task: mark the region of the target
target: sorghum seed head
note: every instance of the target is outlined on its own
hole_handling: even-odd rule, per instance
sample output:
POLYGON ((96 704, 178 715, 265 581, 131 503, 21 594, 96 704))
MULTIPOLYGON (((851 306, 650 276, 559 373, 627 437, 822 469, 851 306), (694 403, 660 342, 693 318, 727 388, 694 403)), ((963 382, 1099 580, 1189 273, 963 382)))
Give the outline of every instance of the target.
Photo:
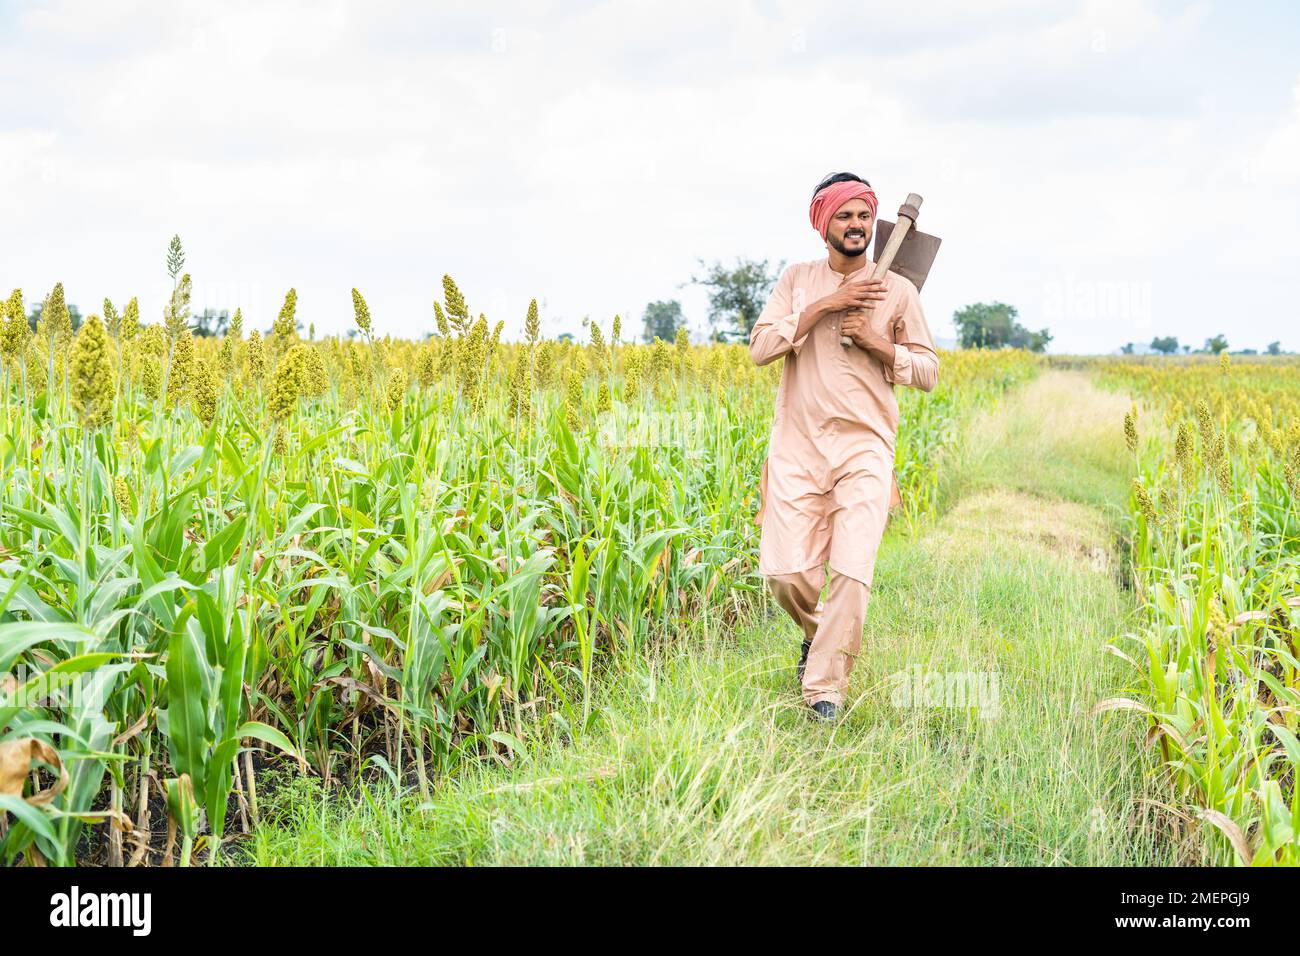
POLYGON ((26 315, 23 309, 21 289, 14 289, 10 296, 0 309, 0 353, 12 360, 22 354, 29 332, 26 315))
POLYGON ((540 336, 540 322, 537 301, 535 298, 530 301, 525 324, 526 339, 530 345, 535 345, 540 336))
POLYGON ((1171 491, 1167 488, 1162 488, 1158 497, 1160 511, 1167 517, 1173 517, 1175 512, 1176 504, 1171 491))
POLYGON ((306 345, 294 344, 281 358, 275 370, 267 402, 267 408, 273 420, 280 422, 290 417, 297 408, 299 397, 305 393, 306 345))
POLYGON ((1125 442, 1130 452, 1136 452, 1138 443, 1138 436, 1135 423, 1135 415, 1131 412, 1126 412, 1124 418, 1124 428, 1125 442))
POLYGON ((41 337, 51 344, 57 340, 67 338, 72 334, 70 313, 66 305, 63 284, 58 282, 44 302, 38 327, 41 337))
POLYGON ((218 366, 222 380, 229 379, 233 372, 235 359, 235 345, 237 340, 228 335, 223 337, 218 353, 218 366))
POLYGON ((554 367, 554 344, 548 340, 541 343, 538 350, 534 371, 534 377, 537 387, 542 388, 549 384, 554 367))
POLYGON ((215 373, 207 362, 195 361, 191 386, 191 406, 197 418, 206 426, 211 425, 216 416, 218 402, 219 384, 215 373))
POLYGON ((576 368, 570 372, 566 382, 565 410, 568 422, 571 428, 577 428, 580 424, 583 411, 582 380, 580 371, 576 368))
POLYGON ((282 345, 287 342, 296 335, 296 288, 290 288, 286 294, 283 305, 273 325, 273 332, 278 342, 282 345))
POLYGON ((190 312, 190 302, 192 294, 192 277, 188 274, 184 274, 174 290, 165 312, 165 325, 168 339, 174 342, 180 338, 187 331, 190 312))
POLYGON ((247 360, 250 378, 255 382, 259 383, 263 380, 266 370, 266 357, 265 346, 261 336, 257 330, 252 330, 247 345, 247 360))
POLYGON ((439 365, 437 340, 431 338, 420 347, 417 357, 416 368, 417 378, 421 387, 427 388, 431 386, 436 379, 439 365))
POLYGON ((309 397, 318 397, 323 395, 328 388, 329 382, 327 370, 319 348, 315 347, 307 347, 305 354, 304 377, 304 394, 309 397))
POLYGON ((1192 470, 1192 443, 1191 428, 1188 422, 1184 420, 1179 422, 1175 446, 1175 464, 1182 477, 1186 479, 1192 470))
POLYGON ((386 395, 389 411, 396 411, 401 405, 405 397, 408 384, 406 374, 401 368, 395 368, 392 372, 388 383, 386 395))
POLYGON ((1232 490, 1232 482, 1230 465, 1227 456, 1218 459, 1216 466, 1215 475, 1221 492, 1226 496, 1230 495, 1232 490))
POLYGON ((124 477, 119 475, 114 477, 114 497, 121 512, 128 513, 132 510, 130 489, 127 482, 124 477))
POLYGON ((531 390, 529 378, 529 352, 523 349, 518 349, 512 368, 509 387, 511 409, 517 416, 526 417, 531 413, 531 390))
POLYGON ((91 315, 81 327, 74 342, 70 359, 71 398, 83 427, 93 429, 108 424, 112 419, 115 390, 107 337, 99 316, 91 315))
POLYGON ((123 314, 120 333, 120 337, 123 342, 132 342, 140 332, 138 299, 133 297, 127 304, 123 314))
POLYGON ((447 313, 453 321, 458 331, 463 335, 469 326, 469 312, 464 297, 455 282, 448 274, 444 274, 443 280, 444 298, 447 313))
POLYGON ((1134 479, 1133 484, 1134 491, 1140 513, 1149 525, 1154 525, 1158 517, 1157 511, 1146 488, 1138 479, 1134 479))
POLYGON ((120 334, 121 316, 108 298, 103 299, 104 322, 108 334, 114 338, 118 338, 120 334))
POLYGON ((1195 408, 1198 425, 1203 444, 1208 447, 1211 442, 1213 426, 1210 409, 1208 403, 1203 399, 1199 399, 1195 408))
POLYGON ((193 336, 189 329, 184 329, 174 343, 172 351, 171 365, 168 374, 168 400, 173 403, 178 403, 185 398, 191 385, 194 374, 195 356, 193 336))
POLYGON ((158 363, 147 356, 143 356, 140 365, 140 380, 142 389, 146 398, 151 401, 157 401, 161 396, 162 378, 158 363))
POLYGON ((371 316, 367 305, 359 290, 352 288, 355 322, 358 328, 369 337, 372 332, 371 316))

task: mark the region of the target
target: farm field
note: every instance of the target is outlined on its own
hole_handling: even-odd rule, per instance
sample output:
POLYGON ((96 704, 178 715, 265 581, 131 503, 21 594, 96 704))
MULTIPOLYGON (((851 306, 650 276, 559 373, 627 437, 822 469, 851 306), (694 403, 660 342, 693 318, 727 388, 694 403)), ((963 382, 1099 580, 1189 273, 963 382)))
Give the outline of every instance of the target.
POLYGON ((1202 830, 1207 863, 1264 865, 1300 863, 1300 740, 1300 512, 1300 365, 1293 359, 1241 360, 1223 353, 1219 358, 1176 362, 1097 362, 1097 378, 1107 386, 1134 394, 1148 411, 1148 425, 1125 423, 1135 476, 1128 499, 1132 523, 1132 574, 1142 608, 1139 630, 1114 644, 1116 653, 1127 660, 1135 693, 1108 703, 1144 714, 1152 743, 1171 779, 1173 824, 1182 832, 1202 830))
POLYGON ((314 781, 291 786, 249 844, 250 861, 262 864, 747 864, 1130 865, 1175 863, 1180 853, 1150 801, 1167 799, 1142 748, 1144 728, 1135 720, 1096 719, 1090 707, 1124 687, 1125 667, 1103 651, 1107 638, 1134 624, 1135 603, 1120 583, 1116 545, 1128 465, 1122 432, 1114 423, 1128 405, 1090 386, 1082 374, 1047 371, 1006 401, 984 410, 969 423, 962 456, 945 464, 941 514, 913 532, 901 526, 887 533, 868 617, 864 654, 853 674, 847 716, 834 728, 815 727, 806 718, 794 679, 798 632, 777 608, 759 608, 735 630, 705 627, 646 656, 602 689, 600 723, 577 745, 540 734, 515 766, 470 765, 425 802, 379 783, 341 801, 327 798, 314 781), (1002 677, 997 715, 956 708, 895 706, 888 675, 915 667, 938 672, 996 672, 1002 677), (1062 500, 1056 492, 1073 481, 1075 494, 1062 500))
POLYGON ((903 390, 897 465, 904 503, 887 534, 846 719, 826 729, 804 718, 794 682, 795 630, 770 604, 756 570, 758 484, 780 364, 756 369, 743 345, 626 344, 618 318, 582 343, 542 341, 533 309, 524 343, 504 343, 448 276, 428 340, 392 340, 354 289, 355 338, 300 337, 292 289, 271 332, 195 338, 185 325, 186 276, 162 325, 142 326, 134 302, 88 318, 74 335, 56 287, 33 334, 18 290, 5 302, 0 417, 0 811, 0 858, 9 864, 600 863, 1290 864, 1300 861, 1297 473, 1300 469, 1300 366, 1288 361, 1050 361, 1018 351, 944 352, 936 391, 903 390), (974 675, 997 688, 976 707, 898 698, 898 674, 974 675))
MULTIPOLYGON (((622 673, 702 619, 728 629, 761 598, 753 520, 776 371, 756 369, 742 346, 624 345, 618 320, 583 344, 540 341, 534 312, 525 343, 503 344, 447 277, 432 339, 420 343, 382 338, 360 292, 353 292, 357 339, 301 340, 292 289, 270 333, 244 336, 238 312, 227 337, 194 339, 184 322, 189 277, 180 277, 166 323, 142 327, 134 301, 90 317, 73 336, 60 287, 49 295, 35 334, 28 333, 21 291, 6 302, 0 548, 0 666, 7 676, 0 722, 6 826, 0 853, 7 862, 138 864, 214 862, 260 820, 259 776, 284 767, 329 789, 350 787, 367 774, 395 780, 429 801, 438 783, 467 760, 517 762, 530 732, 578 739, 598 715, 592 690, 603 673, 622 673)), ((1025 354, 952 354, 943 386, 929 397, 906 396, 897 465, 906 503, 899 522, 913 525, 936 507, 940 490, 933 464, 969 414, 1035 371, 1025 354)))

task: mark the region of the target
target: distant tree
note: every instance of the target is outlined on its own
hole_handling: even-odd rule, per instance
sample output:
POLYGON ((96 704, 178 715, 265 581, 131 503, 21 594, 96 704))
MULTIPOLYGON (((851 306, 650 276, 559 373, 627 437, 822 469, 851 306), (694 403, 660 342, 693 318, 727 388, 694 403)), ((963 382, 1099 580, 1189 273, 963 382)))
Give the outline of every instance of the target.
POLYGON ((1152 350, 1165 354, 1173 354, 1177 352, 1179 348, 1179 344, 1176 337, 1169 336, 1167 337, 1156 337, 1151 341, 1150 346, 1152 350))
POLYGON ((1017 321, 1019 311, 1013 306, 1000 302, 971 304, 953 314, 953 320, 958 332, 961 348, 1021 348, 1036 352, 1043 352, 1053 336, 1047 328, 1035 332, 1028 330, 1017 321))
POLYGON ((685 324, 680 304, 677 300, 651 302, 646 306, 643 317, 643 340, 651 344, 656 336, 666 342, 674 342, 677 329, 685 324))
POLYGON ((568 343, 574 341, 574 337, 572 333, 566 331, 561 333, 557 336, 556 340, 568 343))
POLYGON ((778 264, 774 270, 769 270, 768 262, 738 258, 734 266, 729 268, 718 261, 709 267, 700 259, 700 266, 706 270, 703 277, 692 277, 688 284, 700 285, 709 289, 709 323, 715 329, 721 324, 729 326, 735 331, 749 335, 785 263, 778 264))
POLYGON ((1225 351, 1228 347, 1228 342, 1222 334, 1218 334, 1212 338, 1206 340, 1204 350, 1216 354, 1225 351))
POLYGON ((1189 354, 1191 350, 1191 346, 1187 344, 1182 345, 1182 350, 1184 354, 1189 354))
POLYGON ((1120 350, 1122 354, 1130 355, 1133 354, 1134 348, 1134 343, 1129 342, 1122 346, 1120 350))
POLYGON ((191 331, 195 337, 210 337, 224 335, 228 329, 230 315, 228 310, 219 311, 207 307, 202 313, 193 317, 191 324, 191 331))
POLYGON ((1277 355, 1281 354, 1280 341, 1274 341, 1268 344, 1266 352, 1270 355, 1277 355))
POLYGON ((958 333, 960 343, 963 348, 1001 348, 1009 345, 1017 314, 1015 307, 996 302, 990 304, 980 303, 969 305, 953 314, 953 320, 958 333))
POLYGON ((1020 348, 1033 352, 1040 353, 1044 352, 1047 345, 1053 337, 1051 332, 1046 328, 1036 331, 1030 331, 1022 326, 1017 326, 1013 333, 1011 347, 1020 348))
POLYGON ((1233 354, 1244 355, 1258 355, 1258 350, 1251 348, 1244 348, 1233 354))

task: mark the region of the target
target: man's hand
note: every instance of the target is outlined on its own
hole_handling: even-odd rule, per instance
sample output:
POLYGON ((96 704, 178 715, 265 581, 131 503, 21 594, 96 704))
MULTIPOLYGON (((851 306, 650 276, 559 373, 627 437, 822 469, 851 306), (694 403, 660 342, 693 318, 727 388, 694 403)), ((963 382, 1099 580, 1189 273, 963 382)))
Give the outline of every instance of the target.
POLYGON ((834 292, 816 302, 817 309, 824 314, 839 312, 853 312, 863 310, 869 311, 873 309, 876 301, 883 300, 886 296, 884 280, 860 280, 845 283, 834 292))
POLYGON ((852 339, 855 344, 888 367, 892 367, 894 362, 894 344, 891 338, 876 332, 871 326, 871 313, 866 311, 847 313, 841 324, 841 334, 852 339))

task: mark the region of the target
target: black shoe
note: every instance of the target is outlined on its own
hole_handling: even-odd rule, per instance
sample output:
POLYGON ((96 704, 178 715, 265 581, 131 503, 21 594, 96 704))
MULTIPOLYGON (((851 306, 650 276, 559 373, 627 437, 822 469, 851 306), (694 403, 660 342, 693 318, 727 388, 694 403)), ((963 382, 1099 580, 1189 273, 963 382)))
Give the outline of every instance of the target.
POLYGON ((837 706, 831 701, 823 700, 812 704, 811 707, 818 719, 824 722, 832 722, 836 720, 838 712, 837 706))
POLYGON ((800 658, 797 667, 798 682, 802 685, 803 678, 805 673, 807 660, 811 645, 811 642, 805 640, 802 644, 802 648, 800 658))

